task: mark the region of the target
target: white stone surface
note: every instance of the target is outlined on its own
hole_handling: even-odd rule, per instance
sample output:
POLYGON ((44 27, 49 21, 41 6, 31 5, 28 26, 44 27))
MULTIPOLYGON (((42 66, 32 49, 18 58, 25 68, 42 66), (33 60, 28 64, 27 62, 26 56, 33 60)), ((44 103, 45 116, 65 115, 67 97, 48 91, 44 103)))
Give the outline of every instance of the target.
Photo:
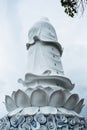
POLYGON ((39 107, 26 107, 28 108, 24 108, 22 112, 19 114, 24 115, 33 115, 37 113, 38 113, 39 109, 39 107))
POLYGON ((35 43, 29 47, 28 54, 28 66, 27 68, 29 69, 27 69, 29 73, 35 74, 38 75, 45 75, 43 74, 48 75, 64 75, 63 69, 60 56, 60 53, 58 49, 55 45, 52 44, 54 43, 49 43, 40 41, 36 40, 38 41, 35 41, 35 43))
POLYGON ((40 107, 40 112, 46 114, 57 114, 58 113, 56 108, 54 107, 48 106, 44 106, 46 107, 40 107))

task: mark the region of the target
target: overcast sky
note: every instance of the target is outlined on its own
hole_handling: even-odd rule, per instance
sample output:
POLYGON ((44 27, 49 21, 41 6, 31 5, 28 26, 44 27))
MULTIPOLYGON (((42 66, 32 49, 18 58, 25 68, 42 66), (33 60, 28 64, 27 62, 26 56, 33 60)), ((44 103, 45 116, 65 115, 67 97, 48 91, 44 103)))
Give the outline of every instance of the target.
POLYGON ((61 7, 60 2, 59 0, 0 0, 0 117, 4 116, 7 113, 3 102, 4 102, 5 95, 11 95, 12 91, 20 88, 23 89, 21 85, 17 83, 18 78, 24 78, 25 70, 26 70, 27 56, 26 46, 25 45, 28 41, 28 31, 31 26, 41 18, 44 17, 48 17, 51 23, 52 23, 56 30, 58 38, 59 44, 60 42, 64 50, 62 58, 62 62, 65 73, 65 75, 71 79, 72 83, 75 83, 75 87, 73 91, 71 92, 78 93, 80 97, 81 98, 85 97, 85 106, 82 113, 83 115, 87 114, 87 13, 86 15, 87 9, 86 11, 82 17, 78 16, 74 18, 73 19, 69 17, 64 13, 64 9, 61 7))

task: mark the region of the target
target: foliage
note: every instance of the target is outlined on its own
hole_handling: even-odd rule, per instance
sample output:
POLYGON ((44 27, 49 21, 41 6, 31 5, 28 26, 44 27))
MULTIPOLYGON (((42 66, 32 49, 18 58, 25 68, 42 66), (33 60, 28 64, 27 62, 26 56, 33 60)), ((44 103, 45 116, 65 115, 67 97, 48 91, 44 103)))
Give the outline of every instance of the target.
POLYGON ((81 11, 82 15, 83 14, 85 6, 86 6, 87 2, 87 0, 61 0, 61 4, 64 8, 65 9, 65 13, 72 17, 76 16, 74 15, 81 11))

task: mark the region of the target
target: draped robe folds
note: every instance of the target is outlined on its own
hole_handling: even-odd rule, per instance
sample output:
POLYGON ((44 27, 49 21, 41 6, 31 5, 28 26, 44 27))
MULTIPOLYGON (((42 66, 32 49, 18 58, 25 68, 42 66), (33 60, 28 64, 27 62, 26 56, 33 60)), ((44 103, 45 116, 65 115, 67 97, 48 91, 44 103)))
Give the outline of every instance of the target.
POLYGON ((33 74, 40 75, 46 74, 49 75, 62 75, 64 74, 62 65, 61 60, 60 53, 58 49, 57 49, 55 44, 54 46, 51 42, 50 44, 48 43, 37 40, 34 44, 30 45, 29 49, 28 50, 28 64, 27 69, 28 67, 28 72, 33 74))

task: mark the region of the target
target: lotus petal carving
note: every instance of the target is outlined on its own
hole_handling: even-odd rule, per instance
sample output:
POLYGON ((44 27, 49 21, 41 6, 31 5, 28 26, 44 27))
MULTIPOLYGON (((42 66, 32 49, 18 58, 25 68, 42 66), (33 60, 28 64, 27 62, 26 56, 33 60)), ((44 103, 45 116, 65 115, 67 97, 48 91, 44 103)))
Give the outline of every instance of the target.
POLYGON ((79 99, 79 98, 77 94, 72 94, 68 99, 64 105, 64 107, 70 110, 72 110, 76 105, 79 99))
POLYGON ((15 97, 16 91, 13 91, 11 96, 14 101, 15 99, 15 97))
POLYGON ((84 105, 83 102, 84 104, 84 99, 81 99, 77 104, 74 109, 74 111, 78 113, 78 115, 81 111, 84 105))
POLYGON ((31 97, 31 95, 33 91, 33 89, 31 88, 29 88, 25 91, 28 96, 31 97))
POLYGON ((54 90, 50 87, 47 87, 43 89, 48 93, 46 94, 50 95, 53 91, 54 90))
POLYGON ((41 89, 36 89, 38 90, 33 91, 31 97, 31 102, 32 106, 44 106, 48 105, 48 97, 46 93, 46 92, 41 89))
POLYGON ((22 108, 30 106, 30 101, 28 96, 26 96, 28 95, 23 92, 24 91, 18 90, 15 95, 15 102, 18 107, 24 107, 22 108))
POLYGON ((69 91, 70 90, 63 90, 66 100, 66 102, 68 98, 72 95, 69 91))
MULTIPOLYGON (((58 90, 57 88, 53 88, 49 87, 43 88, 42 86, 38 86, 35 88, 29 88, 24 92, 20 90, 16 91, 17 92, 13 91, 12 96, 13 97, 7 96, 6 95, 5 102, 7 111, 11 112, 12 110, 13 112, 12 114, 17 112, 13 111, 18 108, 22 108, 21 109, 22 110, 27 107, 29 109, 25 109, 27 110, 27 113, 26 113, 24 109, 24 113, 28 114, 30 114, 30 110, 32 114, 37 112, 39 110, 43 112, 44 113, 51 113, 51 109, 52 109, 52 113, 58 113, 62 112, 58 110, 54 107, 57 107, 59 109, 61 107, 66 109, 76 111, 74 112, 80 113, 82 108, 83 108, 84 105, 83 104, 84 99, 81 99, 79 102, 79 98, 77 94, 72 94, 67 90, 58 90)), ((19 112, 20 110, 20 109, 18 110, 19 112)))
POLYGON ((49 104, 50 106, 59 107, 63 106, 65 102, 65 96, 62 90, 58 90, 56 91, 51 94, 49 104))
POLYGON ((8 112, 15 110, 17 107, 14 101, 10 96, 6 96, 5 98, 5 102, 6 108, 8 112))

